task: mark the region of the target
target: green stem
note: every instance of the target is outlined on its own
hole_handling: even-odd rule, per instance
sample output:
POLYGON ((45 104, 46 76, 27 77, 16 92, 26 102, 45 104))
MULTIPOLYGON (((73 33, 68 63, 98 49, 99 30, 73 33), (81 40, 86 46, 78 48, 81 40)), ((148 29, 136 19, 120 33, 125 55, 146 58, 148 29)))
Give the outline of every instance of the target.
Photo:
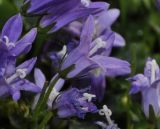
POLYGON ((59 75, 56 75, 55 79, 52 81, 51 82, 47 91, 45 95, 41 105, 40 106, 41 108, 45 108, 44 107, 48 99, 51 92, 52 92, 53 88, 59 79, 59 75))
POLYGON ((38 114, 40 107, 41 103, 42 104, 45 94, 48 84, 48 82, 46 82, 43 87, 40 97, 34 110, 34 117, 32 118, 35 118, 38 114))
POLYGON ((59 75, 55 75, 57 76, 53 79, 55 80, 52 80, 48 87, 48 91, 47 88, 47 86, 45 86, 43 91, 40 97, 38 102, 34 111, 33 118, 34 119, 36 120, 38 115, 42 112, 41 111, 45 106, 50 94, 51 93, 53 88, 57 82, 59 78, 59 75))
POLYGON ((45 116, 43 120, 38 127, 38 129, 44 129, 45 125, 46 125, 53 115, 53 113, 52 112, 48 112, 45 116))

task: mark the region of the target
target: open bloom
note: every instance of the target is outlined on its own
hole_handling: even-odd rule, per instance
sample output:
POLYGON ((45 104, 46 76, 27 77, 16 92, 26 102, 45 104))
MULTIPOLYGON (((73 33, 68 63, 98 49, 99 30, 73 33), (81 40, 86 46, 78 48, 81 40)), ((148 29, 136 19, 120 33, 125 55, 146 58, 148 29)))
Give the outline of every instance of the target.
POLYGON ((160 116, 160 82, 160 70, 158 65, 154 59, 148 58, 146 65, 144 69, 144 74, 138 74, 131 78, 129 78, 129 79, 131 83, 131 88, 130 93, 133 94, 139 92, 143 93, 142 94, 142 100, 143 110, 146 116, 149 117, 149 106, 152 106, 155 114, 157 117, 160 116))
POLYGON ((22 33, 23 24, 22 22, 22 18, 20 14, 18 14, 16 15, 11 17, 5 24, 2 30, 2 33, 0 37, 0 50, 1 52, 6 51, 4 52, 8 51, 8 54, 9 52, 11 56, 15 56, 16 57, 29 52, 31 48, 32 44, 35 39, 37 33, 37 29, 35 28, 34 28, 31 30, 24 36, 20 39, 20 37, 22 33))
POLYGON ((20 91, 24 90, 24 91, 39 92, 40 92, 41 89, 39 87, 25 79, 25 78, 31 71, 36 61, 36 58, 32 58, 32 59, 26 61, 17 67, 15 67, 15 59, 12 57, 11 56, 7 63, 5 67, 5 68, 0 76, 0 97, 11 95, 14 101, 18 101, 19 100, 21 95, 20 91))
POLYGON ((76 88, 72 88, 68 90, 61 93, 59 97, 57 99, 54 106, 55 106, 55 107, 58 111, 58 116, 61 118, 65 118, 69 117, 76 116, 80 118, 84 118, 86 113, 92 112, 90 113, 96 113, 98 111, 96 106, 91 102, 93 97, 94 98, 97 96, 87 93, 87 91, 85 90, 80 90, 76 88))
MULTIPOLYGON (((110 10, 105 10, 100 13, 99 14, 94 16, 95 29, 94 30, 94 37, 93 37, 94 39, 103 35, 103 36, 107 36, 107 35, 111 30, 112 32, 111 28, 112 24, 116 21, 120 13, 121 12, 117 9, 108 9, 110 10)), ((73 21, 75 22, 70 23, 67 28, 67 30, 71 32, 73 34, 77 36, 80 36, 80 33, 83 25, 82 23, 78 21, 73 21)), ((115 38, 113 44, 114 47, 121 47, 125 46, 125 41, 123 37, 119 34, 115 32, 113 32, 115 36, 115 38)))
POLYGON ((91 14, 97 14, 104 10, 107 10, 109 6, 109 4, 105 2, 92 2, 89 0, 44 0, 28 0, 25 2, 30 4, 29 10, 28 8, 27 13, 35 15, 39 14, 43 16, 40 22, 40 26, 43 27, 44 27, 55 24, 51 29, 50 32, 54 32, 64 26, 76 20, 81 18, 85 18, 91 14))
POLYGON ((74 69, 70 72, 68 73, 67 77, 74 77, 87 68, 92 68, 90 69, 97 68, 101 68, 105 73, 105 75, 113 77, 118 75, 122 75, 130 73, 130 64, 126 61, 121 60, 113 57, 108 57, 108 53, 112 47, 111 47, 114 40, 114 34, 110 33, 107 37, 101 37, 97 38, 95 42, 92 42, 92 38, 94 30, 94 21, 92 16, 89 16, 89 17, 86 21, 82 30, 81 36, 80 38, 80 42, 77 48, 76 48, 69 53, 62 64, 62 66, 61 70, 63 70, 73 65, 74 65, 74 69), (104 41, 107 40, 107 42, 104 41))
POLYGON ((91 70, 92 83, 94 88, 92 88, 95 94, 97 95, 98 100, 102 100, 104 92, 105 86, 105 78, 106 76, 113 77, 121 75, 129 74, 130 72, 130 64, 126 61, 112 57, 109 57, 110 54, 112 49, 115 38, 115 34, 111 31, 107 31, 105 34, 98 37, 93 40, 94 28, 94 20, 92 16, 89 16, 84 25, 81 33, 79 45, 68 53, 66 46, 62 47, 66 49, 63 49, 57 54, 62 56, 59 57, 65 57, 61 65, 60 71, 62 71, 62 72, 71 67, 73 67, 73 69, 68 72, 66 76, 68 78, 72 78, 78 75, 87 75, 91 70))

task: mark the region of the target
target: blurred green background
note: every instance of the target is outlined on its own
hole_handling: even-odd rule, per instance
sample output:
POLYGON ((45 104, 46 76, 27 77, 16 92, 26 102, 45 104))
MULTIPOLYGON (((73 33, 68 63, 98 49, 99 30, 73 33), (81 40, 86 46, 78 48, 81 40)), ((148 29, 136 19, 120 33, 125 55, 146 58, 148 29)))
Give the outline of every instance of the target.
MULTIPOLYGON (((132 72, 131 76, 135 74, 143 71, 145 62, 148 57, 156 58, 158 63, 160 64, 160 13, 156 7, 156 4, 154 0, 105 0, 111 4, 111 8, 117 8, 121 10, 121 14, 117 22, 113 26, 113 30, 122 34, 126 41, 126 46, 123 48, 114 48, 112 55, 128 60, 131 64, 132 68, 132 72)), ((106 103, 113 113, 112 119, 117 123, 121 129, 153 129, 160 128, 160 122, 153 117, 146 119, 142 111, 141 104, 141 99, 140 94, 138 94, 131 96, 128 93, 130 88, 129 84, 124 77, 120 77, 113 79, 107 77, 107 85, 105 97, 102 103, 98 103, 98 107, 100 107, 106 103)), ((17 125, 23 123, 25 127, 25 117, 17 124, 16 120, 19 116, 14 115, 17 108, 20 110, 17 114, 23 115, 27 112, 27 108, 24 102, 22 102, 18 105, 9 101, 5 102, 0 102, 0 129, 8 129, 21 128, 17 125), (12 117, 10 114, 12 111, 12 117)), ((69 120, 60 120, 56 118, 49 123, 52 124, 51 129, 97 129, 98 127, 94 126, 92 122, 75 119, 69 120)), ((20 7, 22 3, 22 0, 0 0, 0 29, 8 18, 13 15, 20 11, 20 7)), ((41 46, 44 41, 45 35, 43 34, 39 34, 35 44, 34 45, 34 52, 31 52, 28 56, 35 56, 39 54, 41 50, 41 46)), ((92 116, 88 115, 89 120, 95 119, 104 121, 103 117, 92 116)), ((28 28, 28 24, 26 20, 24 28, 27 32, 28 28)))

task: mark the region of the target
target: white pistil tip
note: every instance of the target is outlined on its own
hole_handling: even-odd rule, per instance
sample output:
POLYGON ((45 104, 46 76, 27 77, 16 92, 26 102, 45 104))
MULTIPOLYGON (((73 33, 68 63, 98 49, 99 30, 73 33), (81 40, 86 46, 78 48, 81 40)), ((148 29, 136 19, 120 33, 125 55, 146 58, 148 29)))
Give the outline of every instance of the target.
POLYGON ((91 1, 89 0, 81 0, 82 5, 85 5, 83 6, 88 7, 90 5, 91 1))
POLYGON ((96 96, 97 95, 86 93, 83 94, 83 95, 86 100, 88 100, 88 102, 91 102, 93 97, 94 99, 96 96))
POLYGON ((99 110, 99 114, 103 116, 104 114, 109 124, 110 125, 114 124, 113 123, 110 117, 112 115, 112 111, 109 109, 108 108, 105 104, 103 107, 104 108, 99 110))
POLYGON ((17 75, 22 79, 26 77, 27 73, 26 74, 27 70, 28 69, 17 69, 16 72, 17 75))
POLYGON ((95 39, 94 43, 93 41, 94 45, 91 49, 89 53, 90 56, 94 54, 94 53, 98 51, 98 49, 102 48, 106 48, 106 42, 101 39, 103 38, 98 37, 100 38, 95 39))
POLYGON ((80 109, 83 109, 81 110, 88 111, 88 107, 84 107, 80 109))
POLYGON ((10 47, 15 47, 15 44, 9 41, 9 38, 6 36, 4 36, 6 46, 8 47, 12 46, 10 47))
POLYGON ((9 84, 13 82, 16 78, 21 77, 19 78, 24 79, 26 77, 27 73, 26 74, 27 70, 28 69, 17 69, 15 74, 14 74, 8 78, 6 80, 7 83, 9 84))

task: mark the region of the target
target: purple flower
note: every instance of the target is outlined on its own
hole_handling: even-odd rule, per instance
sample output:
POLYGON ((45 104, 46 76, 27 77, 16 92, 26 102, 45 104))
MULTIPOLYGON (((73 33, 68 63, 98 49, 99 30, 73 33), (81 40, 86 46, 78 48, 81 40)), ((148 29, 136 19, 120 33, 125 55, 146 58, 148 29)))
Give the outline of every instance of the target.
POLYGON ((14 57, 10 57, 10 59, 8 59, 7 64, 5 67, 4 71, 2 75, 0 75, 0 95, 1 97, 9 95, 11 95, 14 101, 18 101, 19 100, 21 95, 20 91, 24 90, 24 91, 39 92, 40 92, 41 89, 39 87, 25 79, 25 78, 31 71, 36 61, 36 58, 32 58, 32 59, 26 61, 17 67, 15 67, 15 59, 14 57))
MULTIPOLYGON (((111 28, 112 24, 116 21, 120 13, 121 12, 117 9, 109 9, 111 10, 106 10, 102 12, 94 17, 95 18, 94 20, 95 24, 94 37, 95 38, 102 36, 102 35, 107 37, 107 35, 111 30, 112 32, 111 28)), ((77 36, 79 36, 81 31, 82 25, 82 23, 77 21, 75 21, 70 24, 69 25, 67 29, 69 31, 73 34, 77 36)), ((113 32, 115 36, 114 42, 113 45, 115 47, 121 47, 125 46, 125 41, 123 37, 117 33, 115 32, 113 32)))
MULTIPOLYGON (((121 75, 129 74, 130 72, 130 64, 126 61, 121 60, 113 57, 107 57, 110 55, 113 45, 115 39, 115 35, 113 32, 109 31, 104 34, 93 40, 94 26, 94 20, 92 16, 89 16, 89 17, 86 21, 83 27, 80 38, 80 42, 78 46, 69 53, 68 52, 62 64, 61 71, 73 66, 72 70, 68 72, 67 76, 68 78, 72 78, 79 75, 85 75, 89 73, 87 72, 91 72, 91 82, 93 87, 92 88, 93 93, 96 95, 99 101, 102 100, 104 93, 106 85, 105 82, 105 78, 106 76, 113 77, 121 75), (103 91, 100 93, 98 92, 103 91)), ((62 52, 59 52, 63 55, 68 51, 66 50, 62 52)))
POLYGON ((92 112, 90 113, 96 113, 98 111, 96 106, 91 102, 92 98, 93 98, 96 96, 91 94, 85 93, 88 91, 84 90, 79 90, 76 88, 72 88, 68 90, 61 93, 59 97, 57 99, 54 106, 55 106, 55 107, 58 111, 58 115, 60 118, 64 118, 76 116, 80 118, 84 118, 86 113, 92 112))
POLYGON ((46 1, 40 0, 30 0, 26 2, 30 2, 30 6, 27 12, 28 13, 30 14, 43 15, 43 16, 40 22, 40 26, 43 27, 44 27, 55 24, 51 29, 50 32, 54 32, 66 25, 78 19, 87 17, 91 14, 97 14, 103 11, 103 10, 107 10, 109 6, 109 4, 104 2, 92 2, 89 0, 67 0, 69 1, 63 0, 44 0, 46 1))
POLYGON ((20 39, 20 37, 22 33, 23 24, 22 22, 22 18, 20 14, 17 14, 9 19, 5 24, 2 30, 2 33, 0 37, 0 51, 8 51, 9 54, 16 57, 21 55, 24 54, 28 53, 31 48, 32 44, 35 39, 37 33, 37 29, 35 28, 34 28, 31 30, 24 36, 20 39))
POLYGON ((131 78, 129 78, 131 85, 130 94, 135 94, 133 93, 141 92, 142 94, 142 98, 143 110, 146 116, 149 117, 149 108, 150 104, 152 106, 156 116, 160 116, 160 89, 159 85, 160 79, 160 70, 158 65, 154 59, 148 58, 146 65, 144 69, 144 74, 138 74, 131 78))
POLYGON ((87 68, 92 68, 90 69, 96 68, 100 68, 104 71, 105 75, 113 77, 119 75, 129 74, 130 72, 130 65, 128 62, 112 57, 108 57, 109 52, 110 53, 114 39, 114 35, 113 33, 109 33, 107 37, 106 36, 104 37, 102 36, 98 38, 93 42, 92 41, 93 34, 94 30, 94 21, 92 16, 89 16, 89 17, 85 23, 81 33, 80 42, 77 48, 76 48, 69 53, 62 64, 62 66, 61 70, 63 70, 73 65, 74 67, 74 69, 70 72, 68 73, 67 77, 69 78, 74 77, 83 71, 87 68))

